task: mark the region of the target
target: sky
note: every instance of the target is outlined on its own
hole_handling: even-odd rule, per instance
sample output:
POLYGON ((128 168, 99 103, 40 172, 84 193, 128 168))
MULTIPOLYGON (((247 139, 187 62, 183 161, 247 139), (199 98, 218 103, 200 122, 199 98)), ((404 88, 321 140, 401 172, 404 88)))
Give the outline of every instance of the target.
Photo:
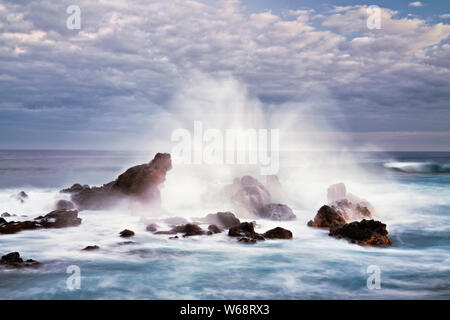
POLYGON ((282 105, 298 106, 298 113, 307 104, 327 119, 326 133, 328 137, 346 134, 354 148, 393 151, 450 151, 450 1, 374 1, 264 0, 194 1, 130 0, 42 0, 38 1, 0 0, 0 149, 134 149, 144 146, 154 125, 160 114, 176 101, 181 104, 178 93, 200 73, 208 79, 234 78, 240 84, 251 99, 258 99, 268 113, 276 113, 282 105), (69 14, 65 11, 69 5, 78 5, 81 10, 81 29, 70 30, 65 24, 69 14), (369 29, 367 6, 380 6, 380 29, 369 29))

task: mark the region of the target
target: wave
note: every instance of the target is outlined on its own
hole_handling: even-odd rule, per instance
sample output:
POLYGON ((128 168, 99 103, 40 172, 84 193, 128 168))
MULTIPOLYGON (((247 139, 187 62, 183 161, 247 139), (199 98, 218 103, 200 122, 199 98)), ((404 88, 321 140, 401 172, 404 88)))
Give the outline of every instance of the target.
POLYGON ((393 170, 402 172, 407 173, 416 173, 433 174, 446 173, 450 173, 450 164, 441 164, 433 162, 388 162, 384 164, 384 168, 388 168, 393 170))

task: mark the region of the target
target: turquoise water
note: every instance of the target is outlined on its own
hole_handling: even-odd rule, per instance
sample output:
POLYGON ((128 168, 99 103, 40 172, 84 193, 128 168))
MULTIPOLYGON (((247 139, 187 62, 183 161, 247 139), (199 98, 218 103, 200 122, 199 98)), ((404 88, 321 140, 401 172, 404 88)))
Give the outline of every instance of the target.
MULTIPOLYGON (((239 244, 224 233, 215 235, 172 240, 146 232, 141 216, 134 215, 132 208, 123 207, 108 211, 83 211, 79 214, 83 221, 79 227, 56 230, 27 231, 11 235, 0 235, 0 254, 18 250, 25 259, 32 258, 44 264, 38 269, 0 270, 0 299, 417 299, 450 299, 450 174, 444 170, 450 162, 450 153, 373 153, 369 154, 352 154, 350 158, 326 165, 312 161, 305 170, 303 163, 289 167, 288 172, 280 172, 280 179, 288 194, 286 202, 294 209, 298 220, 291 222, 258 221, 257 231, 264 231, 278 225, 293 231, 294 239, 265 241, 254 245, 239 244), (376 219, 386 222, 393 246, 389 248, 365 248, 328 237, 327 232, 306 227, 306 223, 326 200, 326 186, 339 181, 345 182, 350 191, 369 200, 376 207, 376 219), (367 286, 367 267, 377 265, 381 271, 381 290, 370 290, 367 286), (81 289, 69 290, 66 282, 70 275, 66 271, 70 265, 79 266, 81 273, 81 289), (118 232, 126 228, 135 230, 134 244, 122 245, 118 232), (95 252, 81 252, 82 247, 98 244, 102 250, 95 252)), ((64 197, 57 190, 76 182, 100 184, 111 180, 125 168, 151 159, 153 155, 142 153, 86 151, 0 151, 0 210, 30 217, 51 211, 56 200, 64 197), (30 198, 20 204, 13 196, 24 189, 30 198)), ((174 169, 167 178, 162 194, 167 216, 199 217, 224 208, 216 204, 204 206, 184 201, 183 195, 175 196, 181 172, 174 169)), ((189 192, 200 193, 202 189, 190 188, 189 192)))

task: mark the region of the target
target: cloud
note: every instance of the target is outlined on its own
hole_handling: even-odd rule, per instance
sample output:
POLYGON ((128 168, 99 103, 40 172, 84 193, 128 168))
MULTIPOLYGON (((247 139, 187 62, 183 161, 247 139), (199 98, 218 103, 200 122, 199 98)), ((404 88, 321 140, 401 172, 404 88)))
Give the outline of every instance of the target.
POLYGON ((443 14, 439 16, 439 17, 443 19, 447 19, 450 18, 450 14, 443 14))
POLYGON ((424 5, 419 1, 414 1, 416 2, 412 2, 408 4, 409 6, 416 7, 421 7, 424 5))
POLYGON ((33 137, 16 129, 22 127, 35 132, 63 132, 59 143, 63 145, 128 146, 127 139, 136 140, 149 130, 152 115, 168 105, 183 81, 191 81, 191 74, 200 73, 218 78, 231 76, 245 85, 251 96, 258 97, 272 111, 281 103, 303 103, 320 97, 327 101, 331 110, 327 116, 339 128, 353 131, 446 130, 450 119, 448 104, 450 97, 450 51, 446 41, 450 34, 450 25, 417 18, 401 18, 396 11, 381 8, 381 30, 367 30, 367 6, 336 7, 331 11, 294 10, 279 15, 271 11, 246 13, 239 1, 200 2, 196 1, 134 1, 131 6, 126 0, 96 2, 80 0, 82 30, 67 30, 66 25, 68 0, 58 1, 43 0, 38 2, 3 1, 0 18, 0 96, 0 146, 11 144, 25 146, 33 137), (88 132, 95 132, 96 139, 85 138, 88 132))

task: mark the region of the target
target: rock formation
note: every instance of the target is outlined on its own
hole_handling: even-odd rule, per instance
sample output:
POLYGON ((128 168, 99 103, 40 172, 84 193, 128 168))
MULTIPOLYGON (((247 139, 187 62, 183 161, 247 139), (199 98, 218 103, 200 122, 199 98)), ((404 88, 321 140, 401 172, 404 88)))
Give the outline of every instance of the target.
POLYGON ((61 190, 62 193, 71 193, 71 199, 77 206, 81 210, 89 209, 94 210, 107 208, 117 204, 118 201, 125 199, 132 199, 139 202, 158 206, 160 203, 160 192, 158 186, 165 180, 166 172, 172 168, 170 154, 158 153, 150 163, 135 166, 130 168, 123 173, 115 180, 100 187, 90 187, 87 185, 74 184, 71 188, 61 190))
POLYGON ((352 222, 343 226, 334 229, 330 229, 329 235, 333 237, 346 239, 352 243, 356 243, 363 246, 391 246, 392 244, 388 236, 388 232, 386 229, 386 225, 379 221, 371 220, 363 220, 359 222, 352 222))

